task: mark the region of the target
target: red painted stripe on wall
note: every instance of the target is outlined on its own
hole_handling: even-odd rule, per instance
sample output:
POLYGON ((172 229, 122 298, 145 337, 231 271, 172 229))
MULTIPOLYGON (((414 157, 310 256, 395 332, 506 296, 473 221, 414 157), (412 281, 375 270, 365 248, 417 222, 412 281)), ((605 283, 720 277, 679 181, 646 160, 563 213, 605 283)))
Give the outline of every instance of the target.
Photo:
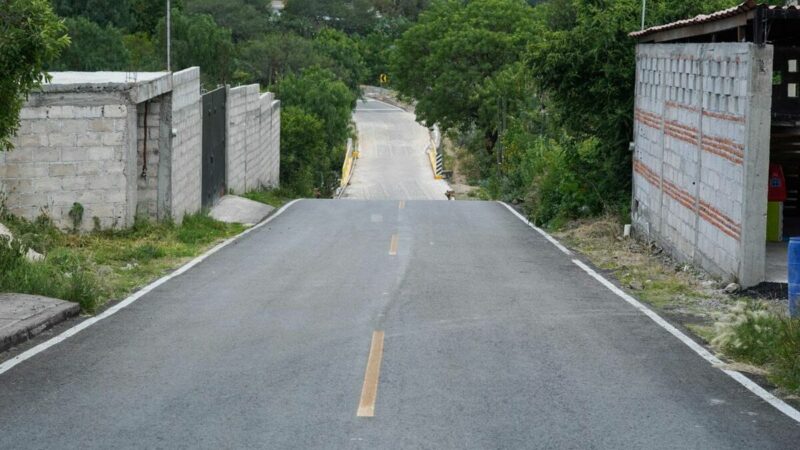
POLYGON ((741 234, 741 226, 732 219, 708 203, 702 200, 696 201, 696 198, 691 194, 670 181, 660 177, 650 168, 645 164, 638 160, 634 159, 633 164, 634 171, 655 187, 660 189, 671 198, 691 211, 697 214, 704 220, 735 240, 739 241, 741 234))

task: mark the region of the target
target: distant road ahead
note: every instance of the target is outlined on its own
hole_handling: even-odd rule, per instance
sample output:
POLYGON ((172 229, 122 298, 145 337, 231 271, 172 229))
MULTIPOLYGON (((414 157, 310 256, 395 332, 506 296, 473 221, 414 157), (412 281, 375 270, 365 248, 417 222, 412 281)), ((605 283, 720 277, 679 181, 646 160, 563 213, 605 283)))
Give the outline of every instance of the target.
POLYGON ((448 189, 446 181, 434 179, 429 160, 425 152, 430 142, 428 129, 416 122, 414 114, 383 102, 371 99, 359 102, 354 116, 359 133, 360 158, 357 162, 351 182, 343 198, 362 199, 429 200, 446 200, 445 193, 448 189))

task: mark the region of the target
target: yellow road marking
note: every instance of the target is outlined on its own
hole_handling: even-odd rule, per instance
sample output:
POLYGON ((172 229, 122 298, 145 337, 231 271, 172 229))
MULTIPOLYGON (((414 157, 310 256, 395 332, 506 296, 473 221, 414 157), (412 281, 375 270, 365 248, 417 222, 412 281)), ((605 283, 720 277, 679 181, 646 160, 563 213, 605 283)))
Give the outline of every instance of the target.
POLYGON ((399 239, 397 234, 393 234, 391 238, 389 253, 390 256, 397 256, 398 242, 399 239))
POLYGON ((373 417, 374 414, 380 370, 383 352, 384 331, 374 331, 372 337, 371 345, 358 409, 357 413, 357 417, 373 417))
POLYGON ((399 203, 399 209, 404 209, 405 207, 405 201, 403 200, 402 199, 399 203))

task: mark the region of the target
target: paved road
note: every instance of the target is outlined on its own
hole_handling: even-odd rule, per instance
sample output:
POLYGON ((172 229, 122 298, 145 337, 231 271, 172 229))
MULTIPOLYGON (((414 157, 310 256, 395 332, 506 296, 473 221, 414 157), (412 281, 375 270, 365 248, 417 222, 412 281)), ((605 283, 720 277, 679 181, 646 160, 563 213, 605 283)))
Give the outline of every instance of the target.
POLYGON ((678 448, 682 449, 797 448, 800 427, 709 364, 573 264, 569 258, 497 203, 407 201, 344 201, 304 200, 290 207, 284 214, 146 295, 127 308, 0 375, 0 448, 455 448, 678 448), (373 418, 356 417, 374 331, 386 333, 373 418))
POLYGON ((372 99, 359 102, 354 118, 359 132, 359 146, 361 155, 358 161, 350 185, 342 198, 365 199, 412 199, 445 200, 445 193, 449 188, 444 180, 434 180, 430 163, 425 152, 430 143, 428 130, 415 121, 415 115, 394 106, 372 99))

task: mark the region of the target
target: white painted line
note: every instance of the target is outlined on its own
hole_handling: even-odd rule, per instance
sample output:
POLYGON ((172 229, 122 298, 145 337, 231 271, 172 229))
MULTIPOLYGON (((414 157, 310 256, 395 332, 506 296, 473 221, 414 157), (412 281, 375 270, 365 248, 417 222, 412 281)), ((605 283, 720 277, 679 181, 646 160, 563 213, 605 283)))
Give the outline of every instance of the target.
MULTIPOLYGON (((686 345, 697 354, 716 367, 725 366, 722 361, 703 347, 661 317, 655 312, 619 288, 578 259, 574 259, 571 261, 618 296, 633 306, 686 345)), ((756 395, 796 422, 800 423, 800 412, 769 392, 740 372, 726 369, 720 369, 726 374, 756 395)), ((563 252, 568 255, 572 254, 566 247, 551 236, 531 223, 523 216, 511 207, 503 202, 499 202, 520 219, 542 235, 563 252)))
POLYGON ((0 364, 0 374, 4 373, 17 365, 49 348, 54 346, 94 324, 115 314, 166 282, 183 274, 226 246, 255 230, 266 225, 299 200, 298 198, 285 205, 267 219, 235 236, 224 241, 189 262, 175 271, 157 280, 101 313, 84 321, 56 336, 0 364))
MULTIPOLYGON (((656 313, 626 293, 582 262, 574 258, 572 262, 582 269, 618 296, 636 308, 674 336, 714 366, 725 365, 722 361, 682 332, 662 318, 656 313)), ((722 369, 722 371, 756 395, 795 421, 800 422, 800 412, 770 393, 741 373, 733 370, 722 369)))
POLYGON ((572 255, 572 252, 557 240, 543 230, 536 226, 528 220, 513 208, 507 204, 503 202, 497 202, 504 206, 517 217, 540 234, 560 250, 567 255, 572 255))

